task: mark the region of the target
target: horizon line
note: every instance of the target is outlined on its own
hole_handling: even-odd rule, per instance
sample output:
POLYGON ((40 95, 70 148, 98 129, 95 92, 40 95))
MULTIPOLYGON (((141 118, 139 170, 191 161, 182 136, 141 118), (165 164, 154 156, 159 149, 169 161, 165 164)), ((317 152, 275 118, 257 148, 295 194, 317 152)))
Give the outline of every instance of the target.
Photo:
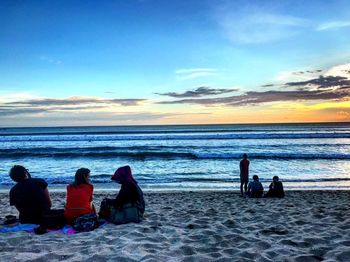
POLYGON ((220 126, 229 125, 283 125, 304 124, 308 125, 315 124, 350 124, 350 121, 327 121, 323 122, 281 122, 249 123, 224 123, 212 124, 214 123, 206 124, 158 124, 160 125, 152 124, 148 125, 146 124, 124 125, 78 125, 56 126, 14 126, 10 126, 0 127, 0 131, 2 129, 10 129, 33 128, 60 128, 91 127, 137 127, 168 126, 207 126, 222 125, 220 126))

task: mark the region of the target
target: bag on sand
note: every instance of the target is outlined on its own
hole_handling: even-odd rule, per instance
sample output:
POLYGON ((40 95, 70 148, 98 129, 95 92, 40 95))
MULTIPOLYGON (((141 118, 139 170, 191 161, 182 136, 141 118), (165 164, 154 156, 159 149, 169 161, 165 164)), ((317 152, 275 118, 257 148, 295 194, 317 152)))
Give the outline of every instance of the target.
POLYGON ((108 220, 110 219, 111 209, 113 206, 113 202, 115 201, 112 199, 104 198, 101 203, 99 213, 98 211, 99 218, 105 219, 108 220))
POLYGON ((73 222, 73 229, 78 232, 86 232, 91 231, 99 227, 99 225, 98 218, 96 214, 85 214, 74 219, 73 222))
POLYGON ((115 224, 123 224, 131 222, 138 223, 142 221, 143 219, 143 214, 140 210, 140 208, 136 205, 138 204, 136 204, 130 203, 126 204, 121 208, 111 208, 110 221, 115 224))

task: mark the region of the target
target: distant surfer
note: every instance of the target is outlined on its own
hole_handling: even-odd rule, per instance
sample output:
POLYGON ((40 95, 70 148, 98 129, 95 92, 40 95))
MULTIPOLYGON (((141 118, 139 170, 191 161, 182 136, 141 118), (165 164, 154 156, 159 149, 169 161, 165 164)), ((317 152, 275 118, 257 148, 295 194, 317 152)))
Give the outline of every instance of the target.
POLYGON ((247 193, 247 187, 249 179, 249 167, 250 161, 248 160, 248 156, 247 154, 243 154, 243 158, 240 162, 240 181, 241 185, 240 186, 241 196, 245 196, 247 193), (244 187, 244 195, 243 192, 243 185, 244 187))

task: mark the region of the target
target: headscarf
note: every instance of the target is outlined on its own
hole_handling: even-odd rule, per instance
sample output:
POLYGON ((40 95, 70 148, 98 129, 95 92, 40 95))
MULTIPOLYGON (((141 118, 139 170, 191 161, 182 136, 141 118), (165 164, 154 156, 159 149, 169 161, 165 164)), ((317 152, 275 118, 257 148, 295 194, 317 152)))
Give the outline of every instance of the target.
POLYGON ((133 178, 130 166, 122 166, 124 167, 119 167, 111 178, 111 180, 117 181, 115 182, 122 184, 128 183, 137 184, 136 180, 133 178))

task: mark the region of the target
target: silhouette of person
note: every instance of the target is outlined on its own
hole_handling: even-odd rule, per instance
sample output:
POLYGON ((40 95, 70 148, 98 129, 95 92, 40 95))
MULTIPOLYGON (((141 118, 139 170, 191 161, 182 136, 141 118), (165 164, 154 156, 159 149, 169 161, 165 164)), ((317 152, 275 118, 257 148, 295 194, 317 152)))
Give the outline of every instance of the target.
POLYGON ((282 182, 280 181, 278 176, 274 176, 273 179, 273 180, 269 187, 269 191, 265 194, 265 197, 274 197, 283 198, 285 195, 282 182))
POLYGON ((243 191, 243 185, 244 187, 244 193, 247 194, 247 187, 249 179, 249 167, 250 161, 248 160, 248 156, 247 154, 243 154, 243 158, 240 162, 240 186, 241 196, 244 196, 243 191))
POLYGON ((248 193, 249 197, 254 198, 259 198, 263 196, 263 187, 260 181, 259 182, 259 177, 256 175, 253 176, 253 181, 249 182, 248 189, 248 193))

